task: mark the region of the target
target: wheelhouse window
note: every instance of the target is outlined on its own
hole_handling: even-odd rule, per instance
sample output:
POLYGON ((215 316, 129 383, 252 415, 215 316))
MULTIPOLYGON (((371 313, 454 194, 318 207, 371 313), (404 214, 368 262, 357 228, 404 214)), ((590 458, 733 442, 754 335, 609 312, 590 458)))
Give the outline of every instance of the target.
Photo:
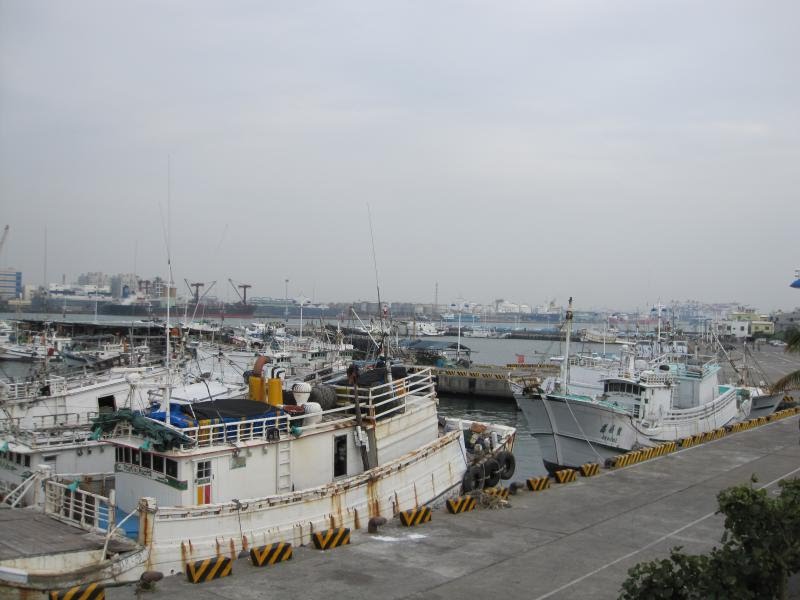
POLYGON ((347 435, 334 436, 334 477, 340 477, 347 474, 347 435))
POLYGON ((143 467, 151 470, 156 473, 164 474, 172 478, 177 479, 178 473, 178 463, 174 459, 166 458, 161 455, 130 448, 116 447, 116 462, 123 463, 143 467))
POLYGON ((211 477, 211 461, 201 461, 197 463, 196 470, 196 479, 198 483, 204 483, 210 481, 211 477))

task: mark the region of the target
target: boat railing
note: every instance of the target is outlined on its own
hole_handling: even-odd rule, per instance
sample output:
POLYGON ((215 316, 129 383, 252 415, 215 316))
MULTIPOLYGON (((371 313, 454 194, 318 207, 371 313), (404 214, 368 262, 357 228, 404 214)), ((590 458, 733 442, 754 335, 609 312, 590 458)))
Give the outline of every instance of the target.
POLYGON ((93 532, 106 532, 113 523, 113 511, 108 498, 80 489, 76 482, 67 485, 51 479, 44 481, 45 495, 45 513, 50 515, 60 520, 93 532))
POLYGON ((366 405, 369 417, 380 418, 402 410, 409 398, 415 401, 431 399, 435 397, 435 388, 430 367, 421 370, 390 382, 367 388, 355 386, 337 386, 337 397, 339 401, 354 405, 357 393, 359 402, 366 405))
POLYGON ((290 415, 285 414, 270 417, 234 422, 207 424, 186 428, 179 429, 187 438, 192 439, 191 443, 181 445, 182 450, 194 447, 203 447, 221 445, 263 439, 270 439, 280 436, 280 432, 289 430, 290 415))
POLYGON ((640 374, 640 382, 644 384, 657 385, 665 385, 672 381, 672 376, 668 373, 656 372, 644 372, 640 374))
POLYGON ((709 402, 699 406, 686 409, 673 409, 662 419, 661 424, 666 425, 674 424, 686 421, 692 421, 705 418, 714 414, 724 409, 732 402, 736 402, 737 392, 736 388, 731 388, 712 402, 709 402))
POLYGON ((63 377, 57 376, 53 376, 44 380, 26 382, 8 383, 3 386, 4 390, 3 396, 5 400, 24 400, 42 396, 51 396, 62 395, 66 393, 68 389, 67 380, 63 377))
MULTIPOLYGON (((14 440, 19 443, 27 446, 32 449, 51 448, 62 446, 68 446, 78 444, 83 444, 94 439, 92 432, 84 427, 78 426, 73 428, 66 428, 62 429, 56 428, 49 430, 21 430, 14 432, 14 440)), ((77 452, 82 453, 81 448, 77 452)))
MULTIPOLYGON (((352 387, 337 388, 338 406, 320 413, 324 417, 317 422, 308 423, 310 415, 292 415, 286 414, 263 418, 233 422, 205 424, 178 430, 192 442, 181 445, 181 449, 232 444, 257 440, 279 439, 283 435, 297 433, 297 428, 306 433, 321 429, 353 424, 355 420, 355 398, 352 387)), ((380 419, 405 410, 409 405, 429 401, 436 396, 431 372, 428 368, 394 381, 369 388, 356 387, 360 409, 365 417, 380 419)))
POLYGON ((66 427, 84 427, 90 425, 94 419, 98 416, 99 412, 90 412, 86 413, 61 413, 49 415, 40 415, 31 417, 30 420, 23 417, 16 417, 0 419, 0 431, 18 431, 21 427, 36 431, 48 430, 66 427))

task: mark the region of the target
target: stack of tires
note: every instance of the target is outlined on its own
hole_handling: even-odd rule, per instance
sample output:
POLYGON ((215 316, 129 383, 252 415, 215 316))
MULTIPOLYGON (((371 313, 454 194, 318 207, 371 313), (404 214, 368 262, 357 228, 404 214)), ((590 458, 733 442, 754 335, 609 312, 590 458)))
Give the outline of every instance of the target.
POLYGON ((462 483, 463 492, 468 493, 472 491, 495 486, 502 480, 508 480, 513 476, 515 469, 515 459, 513 453, 506 451, 500 451, 500 452, 470 466, 467 470, 463 478, 462 483))

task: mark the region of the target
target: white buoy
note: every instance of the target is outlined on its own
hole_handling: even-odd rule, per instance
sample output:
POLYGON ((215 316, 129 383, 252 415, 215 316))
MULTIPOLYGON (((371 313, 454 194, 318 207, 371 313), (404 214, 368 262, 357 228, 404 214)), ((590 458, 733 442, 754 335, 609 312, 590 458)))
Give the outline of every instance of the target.
POLYGON ((295 401, 298 406, 303 406, 307 402, 312 390, 312 388, 310 384, 306 382, 297 382, 292 387, 292 391, 295 401))

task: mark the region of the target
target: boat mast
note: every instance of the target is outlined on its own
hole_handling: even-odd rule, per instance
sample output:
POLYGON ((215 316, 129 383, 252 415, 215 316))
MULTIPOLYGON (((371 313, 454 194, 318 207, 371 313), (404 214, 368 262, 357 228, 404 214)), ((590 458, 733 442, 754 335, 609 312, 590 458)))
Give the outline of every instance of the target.
POLYGON ((568 393, 569 377, 570 344, 573 322, 572 297, 570 297, 565 317, 566 333, 565 355, 561 367, 561 384, 564 395, 568 393))
POLYGON ((167 281, 166 300, 166 339, 165 346, 166 354, 167 382, 165 390, 165 421, 168 425, 171 419, 170 410, 171 388, 171 373, 170 369, 171 365, 170 330, 170 301, 171 289, 173 285, 172 277, 171 256, 170 241, 169 237, 170 231, 171 184, 171 157, 168 157, 168 190, 165 240, 166 244, 168 273, 167 281))

